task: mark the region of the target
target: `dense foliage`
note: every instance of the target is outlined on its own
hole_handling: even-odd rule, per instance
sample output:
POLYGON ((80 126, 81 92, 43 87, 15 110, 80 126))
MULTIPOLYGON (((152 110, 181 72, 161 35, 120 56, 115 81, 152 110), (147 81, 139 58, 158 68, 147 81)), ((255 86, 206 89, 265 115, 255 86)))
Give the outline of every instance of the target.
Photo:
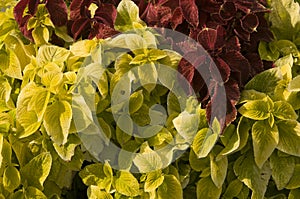
POLYGON ((184 198, 300 198, 300 125, 299 121, 300 105, 300 10, 299 1, 289 0, 273 0, 266 2, 262 0, 160 0, 156 1, 120 0, 105 1, 83 0, 64 1, 60 0, 7 0, 1 1, 0 26, 0 198, 143 198, 147 199, 184 198), (182 33, 194 41, 183 41, 176 37, 166 37, 168 32, 154 27, 168 28, 182 33), (220 117, 218 104, 227 108, 224 117, 220 117), (199 49, 193 43, 204 46, 203 56, 199 56, 199 49), (209 75, 200 75, 199 71, 207 71, 209 75))

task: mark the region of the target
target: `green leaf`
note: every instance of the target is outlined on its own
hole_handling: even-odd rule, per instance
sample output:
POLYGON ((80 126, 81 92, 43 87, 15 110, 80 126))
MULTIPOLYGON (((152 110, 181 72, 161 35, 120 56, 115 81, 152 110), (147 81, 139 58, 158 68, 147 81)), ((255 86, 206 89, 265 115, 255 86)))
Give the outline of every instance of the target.
POLYGON ((177 131, 188 143, 192 143, 193 139, 197 132, 199 123, 199 115, 197 114, 191 114, 186 111, 184 111, 178 115, 173 121, 174 126, 177 131))
POLYGON ((158 75, 158 71, 157 73, 156 67, 154 63, 149 63, 151 64, 146 64, 138 67, 138 75, 140 82, 141 86, 142 86, 150 93, 155 87, 157 83, 158 75))
POLYGON ((294 170, 294 172, 290 180, 286 186, 287 189, 293 189, 300 188, 300 180, 299 182, 300 174, 300 164, 296 164, 294 170))
POLYGON ((10 50, 9 51, 9 64, 8 68, 4 69, 3 73, 10 77, 22 80, 22 71, 20 62, 17 56, 14 51, 10 50))
POLYGON ((242 190, 243 186, 243 184, 240 180, 236 179, 232 181, 231 181, 227 187, 225 193, 223 195, 224 198, 233 198, 238 196, 242 190))
POLYGON ((129 102, 129 113, 131 114, 135 112, 140 109, 142 105, 144 100, 143 91, 141 90, 139 91, 137 91, 133 93, 130 97, 129 102))
POLYGON ((269 18, 269 19, 272 24, 272 28, 278 40, 279 39, 285 39, 292 40, 294 35, 295 34, 297 30, 295 29, 300 20, 299 12, 300 12, 299 4, 298 3, 293 1, 294 0, 272 0, 271 5, 273 12, 270 13, 269 18))
POLYGON ((31 186, 27 188, 25 194, 25 198, 28 199, 47 199, 47 198, 44 194, 43 192, 38 189, 34 187, 31 187, 31 186))
POLYGON ((252 128, 252 136, 253 146, 255 161, 258 167, 261 168, 272 153, 276 147, 279 141, 279 135, 277 126, 275 125, 274 124, 272 128, 266 120, 262 121, 259 121, 255 122, 252 128))
POLYGON ((163 176, 161 171, 159 169, 158 171, 154 171, 147 174, 147 178, 144 185, 144 191, 146 192, 150 192, 154 191, 162 184, 164 180, 164 176, 163 176))
POLYGON ((300 123, 296 122, 298 121, 288 120, 284 120, 286 121, 280 121, 276 124, 278 128, 279 134, 279 142, 277 148, 278 149, 281 151, 291 155, 298 156, 299 158, 300 154, 300 149, 298 143, 300 143, 300 123))
POLYGON ((53 143, 54 148, 62 160, 63 159, 65 161, 71 161, 71 159, 74 155, 75 154, 75 150, 76 146, 77 146, 82 143, 81 142, 79 138, 76 135, 72 134, 68 137, 68 139, 67 143, 61 146, 55 143, 53 143))
POLYGON ((264 93, 259 92, 255 90, 251 89, 252 90, 244 90, 241 94, 240 101, 239 99, 239 104, 240 104, 251 101, 256 100, 262 100, 266 97, 268 96, 264 93))
POLYGON ((225 129, 224 135, 220 137, 220 138, 222 142, 225 147, 220 153, 220 155, 227 155, 231 153, 232 153, 239 148, 241 139, 239 134, 235 126, 231 124, 225 129))
POLYGON ((50 36, 49 31, 47 27, 37 26, 39 27, 35 27, 32 32, 32 36, 36 45, 39 46, 44 45, 42 44, 47 44, 49 40, 50 36))
POLYGON ((277 50, 272 50, 272 47, 274 47, 274 43, 268 43, 264 41, 260 41, 258 49, 259 54, 262 60, 272 61, 276 61, 279 58, 280 54, 278 50, 276 49, 277 50))
POLYGON ((214 183, 218 188, 222 188, 222 186, 225 180, 227 172, 228 165, 228 161, 227 156, 218 156, 219 152, 223 149, 222 147, 218 147, 216 146, 212 151, 210 154, 210 158, 211 176, 212 180, 214 183))
POLYGON ((9 166, 4 170, 3 177, 3 184, 4 188, 8 190, 9 192, 13 192, 20 184, 21 180, 20 174, 18 170, 18 169, 13 166, 9 166))
POLYGON ((245 87, 245 90, 250 90, 252 89, 262 93, 268 94, 272 94, 279 83, 281 79, 281 77, 280 70, 277 68, 274 68, 267 70, 257 75, 248 82, 245 87))
POLYGON ((247 152, 242 156, 237 159, 234 164, 234 171, 238 178, 240 180, 248 187, 252 190, 252 198, 263 198, 265 194, 269 180, 271 175, 271 171, 269 163, 267 162, 263 165, 262 169, 259 169, 256 165, 252 152, 247 152))
POLYGON ((40 47, 37 54, 37 62, 39 66, 43 66, 49 63, 53 62, 59 66, 61 66, 62 67, 64 62, 66 61, 69 56, 70 52, 67 49, 60 47, 49 45, 44 45, 40 47))
POLYGON ((206 178, 201 178, 197 183, 197 198, 203 198, 218 199, 220 198, 222 190, 222 188, 218 188, 213 182, 210 177, 204 177, 206 178))
POLYGON ((21 167, 21 173, 22 179, 26 180, 28 184, 28 185, 33 186, 41 190, 43 190, 43 184, 50 172, 51 167, 52 163, 52 158, 49 152, 44 152, 35 157, 26 164, 22 169, 21 167))
POLYGON ((43 118, 45 112, 49 101, 50 99, 50 93, 48 90, 41 88, 38 89, 37 88, 33 96, 29 102, 28 105, 28 110, 34 110, 36 114, 38 122, 41 122, 43 118))
POLYGON ((274 102, 274 108, 273 112, 274 116, 280 119, 285 120, 295 120, 299 117, 298 116, 295 112, 293 108, 288 102, 282 101, 278 101, 274 102))
POLYGON ((299 189, 295 189, 291 190, 288 196, 288 199, 298 199, 300 196, 300 189, 298 188, 299 189))
POLYGON ((245 103, 244 105, 240 107, 238 111, 245 117, 255 120, 264 120, 270 117, 270 111, 272 110, 273 106, 273 102, 267 98, 266 98, 262 100, 256 100, 245 103))
POLYGON ((136 155, 133 161, 134 163, 141 173, 151 172, 162 168, 163 165, 162 160, 158 153, 154 151, 151 150, 144 153, 140 153, 136 155))
POLYGON ((71 45, 70 47, 70 51, 76 56, 82 57, 86 57, 90 55, 93 50, 97 45, 96 41, 92 40, 81 40, 83 41, 78 41, 71 45))
POLYGON ((289 83, 288 88, 289 91, 296 91, 296 92, 300 91, 300 75, 297 76, 289 83))
POLYGON ((1 77, 0 80, 0 100, 4 100, 7 104, 8 100, 9 102, 10 96, 12 89, 8 81, 7 80, 7 79, 1 77))
POLYGON ((278 40, 277 42, 276 40, 274 44, 281 53, 283 56, 293 54, 291 55, 296 55, 297 57, 298 51, 297 46, 292 42, 288 40, 278 40))
POLYGON ((295 165, 294 157, 290 156, 284 157, 279 156, 277 152, 275 152, 271 155, 270 160, 270 164, 272 171, 272 177, 274 180, 276 184, 278 190, 282 190, 287 184, 290 180, 293 175, 294 171, 295 165))
POLYGON ((110 194, 103 191, 101 191, 101 189, 99 187, 91 185, 92 186, 89 186, 87 191, 87 195, 89 199, 113 199, 113 198, 110 194))
POLYGON ((139 9, 137 5, 134 2, 130 0, 123 0, 118 4, 117 11, 118 11, 114 26, 115 29, 121 32, 129 31, 135 29, 136 25, 137 24, 135 23, 140 24, 140 28, 144 28, 142 27, 146 25, 145 24, 139 17, 139 9))
POLYGON ((166 175, 165 174, 163 183, 159 186, 157 191, 158 197, 158 199, 163 199, 168 198, 171 196, 174 198, 178 199, 182 199, 183 198, 183 194, 181 185, 177 178, 173 175, 166 175))
POLYGON ((48 106, 45 112, 44 119, 44 123, 43 123, 48 135, 51 136, 52 140, 58 145, 64 145, 67 141, 67 139, 71 123, 72 115, 72 109, 70 104, 66 101, 57 101, 50 105, 48 106))
POLYGON ((192 144, 192 147, 195 153, 197 154, 198 158, 202 158, 207 156, 214 146, 217 141, 219 136, 218 134, 213 132, 211 129, 206 128, 199 130, 195 137, 192 144))
POLYGON ((137 180, 131 173, 124 171, 120 171, 120 174, 118 178, 116 179, 115 184, 116 191, 124 195, 133 197, 139 195, 139 184, 137 180))
POLYGON ((85 185, 89 186, 93 185, 98 187, 107 191, 110 191, 110 189, 112 182, 112 171, 110 165, 107 163, 103 164, 99 163, 95 163, 87 166, 82 170, 79 173, 79 175, 82 179, 85 185))

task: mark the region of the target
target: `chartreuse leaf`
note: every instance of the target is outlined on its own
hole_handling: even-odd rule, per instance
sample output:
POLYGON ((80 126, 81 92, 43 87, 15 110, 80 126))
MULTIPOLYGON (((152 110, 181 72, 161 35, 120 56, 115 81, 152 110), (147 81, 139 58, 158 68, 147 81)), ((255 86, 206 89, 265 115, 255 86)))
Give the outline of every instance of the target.
POLYGON ((32 36, 36 45, 39 46, 44 45, 42 44, 47 44, 50 38, 50 34, 48 28, 44 26, 38 26, 34 28, 32 32, 32 36))
POLYGON ((289 83, 288 87, 289 91, 296 91, 296 92, 300 91, 300 75, 297 76, 289 83))
POLYGON ((289 194, 288 197, 288 199, 298 199, 300 196, 300 188, 296 189, 292 189, 289 194))
POLYGON ((25 198, 28 199, 47 199, 47 198, 44 194, 43 192, 38 189, 34 187, 31 186, 27 188, 25 194, 25 198))
POLYGON ((299 3, 295 2, 292 0, 272 0, 271 5, 273 11, 269 16, 269 20, 270 20, 272 24, 272 28, 278 40, 279 39, 285 39, 292 40, 294 35, 298 29, 297 28, 298 24, 299 26, 300 18, 299 13, 300 9, 299 7, 299 3))
POLYGON ((279 58, 280 54, 280 53, 275 47, 274 42, 272 43, 273 42, 268 43, 264 41, 261 41, 259 44, 258 51, 260 56, 262 60, 273 61, 277 60, 279 58), (275 49, 277 50, 272 50, 275 49))
POLYGON ((266 97, 268 96, 265 93, 259 92, 255 90, 251 89, 252 90, 244 90, 241 94, 240 101, 239 99, 239 104, 240 104, 251 101, 256 100, 262 100, 266 97))
POLYGON ((31 160, 22 168, 21 167, 21 172, 22 180, 27 181, 27 182, 29 186, 33 186, 41 190, 43 190, 43 184, 50 172, 51 167, 52 163, 52 158, 49 152, 45 152, 38 155, 31 160))
POLYGON ((269 97, 267 97, 262 100, 257 100, 249 101, 239 108, 239 112, 245 117, 255 120, 264 120, 270 117, 271 111, 274 105, 272 101, 269 97))
POLYGON ((154 191, 163 183, 164 179, 164 174, 163 176, 161 170, 156 170, 158 171, 153 171, 147 174, 147 178, 145 182, 144 187, 145 192, 150 192, 154 191))
POLYGON ((251 151, 249 151, 242 156, 237 159, 234 164, 234 171, 238 178, 240 180, 248 187, 252 190, 252 198, 263 198, 266 191, 269 180, 271 175, 271 171, 270 167, 269 162, 267 162, 263 165, 262 169, 259 169, 255 162, 254 157, 251 151))
POLYGON ((101 189, 105 189, 106 191, 110 191, 110 189, 112 182, 112 170, 109 164, 107 162, 103 164, 99 163, 89 165, 79 172, 79 175, 82 179, 85 185, 89 186, 93 185, 98 187, 101 189))
POLYGON ((2 167, 3 157, 2 153, 3 145, 3 139, 4 141, 3 136, 3 135, 4 134, 0 133, 0 169, 2 167))
POLYGON ((225 130, 224 134, 220 137, 222 143, 225 147, 220 153, 220 155, 227 155, 237 150, 240 145, 240 143, 241 139, 236 127, 232 124, 230 124, 225 130))
POLYGON ((52 104, 48 106, 45 112, 44 119, 44 126, 48 134, 57 145, 62 145, 66 143, 71 123, 72 115, 72 109, 70 104, 66 101, 57 101, 52 104))
POLYGON ((300 156, 300 149, 298 144, 300 141, 300 123, 296 122, 298 121, 290 120, 282 120, 276 123, 279 133, 279 142, 277 148, 278 149, 281 151, 291 155, 298 156, 300 156))
POLYGON ((274 90, 281 80, 281 73, 279 68, 273 68, 268 70, 267 70, 257 75, 248 82, 245 87, 245 90, 250 90, 252 89, 262 93, 269 94, 273 94, 274 90))
POLYGON ((222 186, 225 180, 227 172, 228 165, 228 161, 227 156, 219 156, 217 155, 222 151, 223 147, 217 146, 215 146, 210 154, 210 160, 211 176, 212 180, 214 183, 218 188, 222 188, 222 186))
POLYGON ((4 170, 3 177, 3 184, 4 188, 8 190, 10 192, 14 191, 20 184, 21 180, 20 174, 18 170, 18 169, 13 166, 9 166, 4 170))
POLYGON ((136 178, 130 173, 126 171, 121 171, 120 170, 119 175, 115 181, 115 185, 116 191, 126 196, 130 196, 133 197, 139 195, 139 184, 136 178))
POLYGON ((116 30, 123 32, 132 30, 137 28, 141 28, 145 27, 145 23, 139 18, 139 9, 138 7, 133 1, 129 0, 123 0, 118 4, 117 11, 118 11, 114 26, 116 30))
POLYGON ((158 77, 158 73, 156 67, 154 63, 149 63, 151 64, 146 64, 138 67, 138 75, 141 85, 150 93, 156 86, 157 81, 158 77))
POLYGON ((140 109, 142 105, 144 100, 143 92, 144 91, 140 90, 138 91, 137 91, 132 94, 131 95, 129 101, 129 113, 131 114, 135 112, 140 109))
POLYGON ((76 56, 82 57, 86 57, 89 56, 94 49, 97 45, 97 42, 94 40, 81 40, 83 41, 78 41, 71 45, 70 48, 71 53, 72 53, 76 56))
POLYGON ((220 198, 222 190, 222 188, 218 188, 214 183, 210 177, 208 176, 209 177, 201 178, 197 183, 197 198, 203 198, 218 199, 220 198))
POLYGON ((279 134, 277 126, 275 125, 274 124, 272 128, 269 124, 268 121, 264 120, 265 121, 256 121, 253 126, 252 129, 252 136, 254 155, 255 161, 258 167, 261 169, 263 165, 270 156, 278 144, 279 140, 279 134))
POLYGON ((64 62, 66 61, 69 56, 70 52, 66 49, 61 47, 51 45, 44 45, 40 47, 37 54, 37 63, 42 66, 47 64, 48 63, 52 62, 62 67, 64 62))
POLYGON ((300 188, 300 180, 299 182, 300 174, 300 164, 296 164, 294 170, 294 172, 290 180, 286 186, 287 189, 293 189, 300 188))
POLYGON ((22 79, 22 70, 20 62, 17 56, 13 50, 8 50, 9 55, 8 60, 9 60, 9 64, 8 67, 3 70, 4 74, 10 77, 18 79, 22 79))
POLYGON ((163 183, 159 186, 157 191, 158 199, 163 199, 167 198, 171 196, 174 198, 179 199, 183 198, 183 194, 181 185, 177 178, 173 175, 166 175, 165 174, 163 183))
POLYGON ((197 132, 192 144, 192 147, 195 153, 198 157, 198 158, 202 158, 207 156, 214 146, 216 142, 218 139, 219 135, 218 133, 214 133, 211 129, 205 128, 197 132))
POLYGON ((275 102, 274 103, 274 107, 273 112, 274 116, 282 120, 295 120, 299 117, 298 116, 295 112, 293 108, 288 102, 282 101, 277 101, 275 102))
POLYGON ((92 185, 90 186, 89 186, 87 191, 87 195, 89 199, 113 199, 113 198, 109 193, 102 191, 101 190, 99 187, 92 185))
POLYGON ((7 103, 9 101, 12 88, 11 87, 9 83, 6 78, 1 77, 0 80, 0 100, 4 100, 7 103))
POLYGON ((79 138, 76 135, 72 134, 68 137, 68 139, 67 143, 61 146, 55 143, 53 143, 54 148, 60 157, 61 158, 65 161, 71 161, 71 159, 74 155, 75 154, 75 150, 76 146, 77 146, 82 143, 81 142, 79 138))
POLYGON ((133 161, 134 163, 141 173, 144 173, 154 171, 158 169, 161 169, 163 164, 162 163, 161 157, 158 154, 158 153, 152 150, 150 150, 143 153, 140 153, 135 156, 133 161))
POLYGON ((29 136, 36 132, 40 126, 41 122, 42 121, 38 121, 38 117, 35 111, 36 110, 31 110, 28 108, 31 101, 32 104, 38 103, 36 104, 42 105, 37 107, 33 106, 32 108, 39 110, 40 110, 44 109, 42 103, 44 102, 39 100, 41 99, 37 99, 36 100, 35 95, 39 94, 43 89, 39 87, 34 83, 29 83, 22 89, 18 97, 17 104, 17 106, 16 117, 18 121, 24 129, 24 131, 19 134, 20 139, 21 138, 29 136), (35 101, 38 100, 37 102, 35 101))
POLYGON ((242 190, 243 188, 243 184, 240 180, 236 179, 232 181, 231 181, 227 187, 225 193, 223 195, 224 198, 233 198, 238 196, 242 190))
POLYGON ((272 177, 274 180, 276 184, 278 190, 282 190, 287 184, 290 180, 294 173, 295 163, 294 158, 291 156, 279 156, 276 150, 271 156, 270 159, 270 164, 272 171, 272 177))

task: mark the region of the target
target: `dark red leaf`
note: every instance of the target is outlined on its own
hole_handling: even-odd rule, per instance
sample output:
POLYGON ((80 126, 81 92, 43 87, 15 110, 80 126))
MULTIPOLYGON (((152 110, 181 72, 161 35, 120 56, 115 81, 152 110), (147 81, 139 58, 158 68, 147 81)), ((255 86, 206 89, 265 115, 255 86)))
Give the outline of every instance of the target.
POLYGON ((226 1, 225 3, 221 5, 219 13, 220 17, 225 20, 229 20, 233 18, 236 15, 237 9, 234 3, 232 2, 228 2, 226 1))
POLYGON ((255 14, 251 14, 251 13, 243 17, 241 22, 241 26, 243 29, 244 30, 250 33, 254 32, 255 31, 256 31, 257 26, 258 28, 259 22, 257 16, 255 14))
POLYGON ((109 37, 113 37, 112 36, 117 34, 120 33, 109 26, 105 24, 98 23, 96 24, 95 24, 90 34, 89 35, 88 39, 93 39, 95 37, 98 39, 104 39, 109 37))
POLYGON ((94 0, 72 0, 71 4, 70 5, 70 19, 74 21, 82 17, 88 17, 86 12, 90 12, 88 10, 88 8, 93 1, 94 0))
POLYGON ((174 11, 172 15, 171 24, 172 28, 175 29, 176 29, 177 26, 183 22, 183 13, 181 8, 179 7, 177 7, 174 11))
POLYGON ((221 83, 226 82, 228 81, 230 74, 230 68, 226 62, 222 59, 219 57, 218 56, 215 60, 215 64, 210 64, 210 70, 212 78, 217 82, 221 83))
POLYGON ((182 7, 183 14, 185 18, 194 28, 198 26, 199 22, 198 9, 197 5, 195 4, 195 0, 179 0, 181 9, 182 7))
POLYGON ((199 32, 198 37, 197 39, 200 44, 207 50, 213 50, 215 48, 215 44, 217 39, 217 31, 215 29, 209 28, 205 28, 199 32))
POLYGON ((30 14, 33 15, 36 13, 37 8, 40 1, 38 0, 30 0, 28 5, 28 9, 30 14))
POLYGON ((23 18, 24 11, 27 6, 29 2, 29 0, 20 0, 16 5, 14 8, 14 16, 16 20, 20 27, 21 22, 22 24, 23 18))
POLYGON ((117 14, 117 11, 114 5, 110 4, 101 4, 96 11, 95 14, 94 18, 99 22, 103 23, 111 27, 114 27, 114 22, 116 18, 117 14))
POLYGON ((250 33, 244 30, 241 26, 241 20, 238 20, 236 23, 235 30, 234 28, 234 33, 241 39, 245 41, 250 41, 250 33))
POLYGON ((75 40, 77 40, 81 34, 82 36, 83 34, 83 38, 86 38, 88 35, 91 28, 91 20, 88 18, 82 18, 80 19, 75 21, 72 25, 71 31, 75 40))
POLYGON ((47 8, 50 15, 50 17, 52 21, 55 26, 61 26, 66 25, 68 18, 68 14, 67 7, 64 1, 65 0, 48 0, 46 3, 46 8, 47 8))

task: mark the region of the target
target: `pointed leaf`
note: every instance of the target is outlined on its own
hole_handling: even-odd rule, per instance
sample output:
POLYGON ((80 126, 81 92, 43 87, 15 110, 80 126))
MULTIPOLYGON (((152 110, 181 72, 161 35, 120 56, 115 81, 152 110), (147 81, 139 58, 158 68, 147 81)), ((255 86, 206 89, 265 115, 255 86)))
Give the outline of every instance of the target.
POLYGON ((279 135, 278 130, 276 125, 272 125, 274 126, 272 128, 266 120, 264 121, 259 121, 255 122, 252 128, 252 136, 254 153, 255 161, 258 167, 262 168, 263 165, 273 152, 277 145, 279 141, 279 135))
POLYGON ((279 134, 279 142, 277 148, 278 149, 283 152, 288 153, 288 154, 300 157, 300 149, 298 144, 300 141, 300 123, 296 121, 290 120, 286 120, 284 121, 280 121, 276 124, 278 128, 279 134))
POLYGON ((164 180, 164 176, 163 176, 161 171, 159 169, 158 171, 154 171, 147 174, 147 178, 144 185, 144 190, 147 192, 155 191, 163 182, 164 180))
POLYGON ((218 188, 213 182, 210 177, 205 177, 200 179, 197 184, 197 198, 203 198, 218 199, 220 198, 222 190, 222 188, 218 188))
POLYGON ((13 192, 20 184, 21 180, 20 174, 18 170, 18 169, 13 166, 9 166, 4 170, 3 177, 3 184, 4 188, 8 190, 9 192, 13 192))
POLYGON ((276 101, 274 104, 274 108, 273 112, 274 116, 280 119, 285 120, 295 120, 299 117, 298 116, 295 112, 293 108, 288 102, 282 101, 276 101))
POLYGON ((183 198, 183 194, 181 185, 177 178, 173 175, 166 175, 165 174, 163 183, 159 186, 157 191, 158 197, 158 199, 163 199, 167 198, 171 196, 178 199, 183 198))
POLYGON ((116 179, 115 184, 117 192, 118 192, 124 195, 133 197, 138 195, 139 193, 139 184, 137 180, 131 173, 124 171, 120 171, 120 176, 116 179))

